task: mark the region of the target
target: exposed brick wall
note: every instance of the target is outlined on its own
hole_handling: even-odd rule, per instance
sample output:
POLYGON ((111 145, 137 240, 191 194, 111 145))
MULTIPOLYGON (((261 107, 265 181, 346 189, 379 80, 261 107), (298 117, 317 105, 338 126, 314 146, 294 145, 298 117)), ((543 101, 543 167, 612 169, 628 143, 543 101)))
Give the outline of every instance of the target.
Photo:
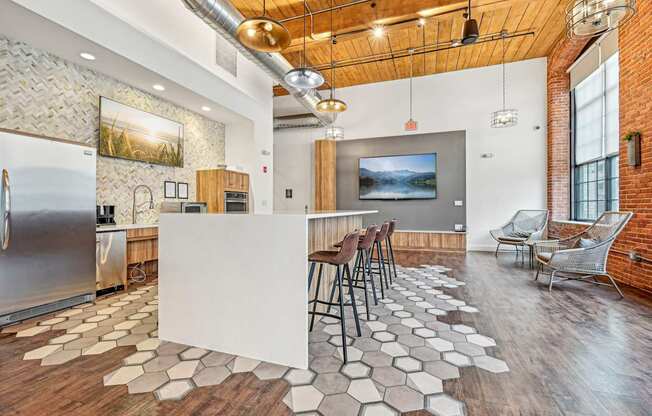
POLYGON ((570 40, 565 36, 560 39, 548 58, 547 79, 547 165, 548 175, 547 198, 551 219, 556 220, 567 220, 570 215, 570 93, 570 78, 566 71, 579 55, 586 44, 588 40, 570 40))
MULTIPOLYGON (((642 135, 642 152, 641 167, 630 167, 627 163, 627 144, 621 140, 620 151, 621 156, 619 169, 620 179, 620 210, 635 212, 634 217, 615 245, 615 249, 626 251, 634 249, 646 258, 652 258, 652 40, 652 1, 637 1, 637 14, 619 30, 620 90, 620 129, 621 137, 631 131, 640 131, 642 135)), ((610 260, 610 269, 615 279, 652 292, 652 265, 631 262, 627 257, 614 255, 610 260)))
MULTIPOLYGON (((635 212, 635 216, 616 242, 609 258, 609 272, 619 282, 652 292, 652 265, 631 262, 625 253, 636 249, 643 257, 652 258, 652 69, 652 48, 649 43, 652 36, 652 1, 639 1, 636 15, 619 30, 620 88, 620 137, 631 131, 640 131, 642 135, 642 164, 638 167, 627 166, 627 145, 621 141, 620 150, 620 210, 635 212)), ((551 213, 550 235, 565 237, 582 231, 583 225, 562 223, 553 221, 568 219, 570 214, 569 188, 570 184, 569 168, 570 160, 570 117, 569 78, 565 71, 585 46, 585 41, 570 41, 564 37, 560 39, 549 56, 548 69, 548 207, 551 213)))

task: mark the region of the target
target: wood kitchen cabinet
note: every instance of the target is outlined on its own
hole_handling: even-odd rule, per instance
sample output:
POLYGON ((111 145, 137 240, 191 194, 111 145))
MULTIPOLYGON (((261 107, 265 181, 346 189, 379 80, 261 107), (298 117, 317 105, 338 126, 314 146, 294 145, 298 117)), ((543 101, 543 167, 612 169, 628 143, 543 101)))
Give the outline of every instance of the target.
POLYGON ((139 264, 141 269, 145 271, 148 276, 157 275, 158 271, 158 227, 150 227, 146 228, 127 229, 127 266, 139 264))
POLYGON ((197 170, 196 177, 196 193, 198 202, 206 202, 208 213, 220 213, 224 212, 224 205, 225 207, 224 196, 225 192, 240 192, 249 193, 249 175, 245 173, 237 172, 224 169, 197 170))

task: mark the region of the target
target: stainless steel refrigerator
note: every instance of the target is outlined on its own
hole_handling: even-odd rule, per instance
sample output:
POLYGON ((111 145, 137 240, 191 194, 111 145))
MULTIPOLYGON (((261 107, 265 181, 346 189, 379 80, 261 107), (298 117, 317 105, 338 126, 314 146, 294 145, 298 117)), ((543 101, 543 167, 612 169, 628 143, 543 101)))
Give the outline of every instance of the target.
POLYGON ((89 146, 0 129, 0 320, 0 326, 91 300, 95 297, 95 252, 96 150, 89 146))

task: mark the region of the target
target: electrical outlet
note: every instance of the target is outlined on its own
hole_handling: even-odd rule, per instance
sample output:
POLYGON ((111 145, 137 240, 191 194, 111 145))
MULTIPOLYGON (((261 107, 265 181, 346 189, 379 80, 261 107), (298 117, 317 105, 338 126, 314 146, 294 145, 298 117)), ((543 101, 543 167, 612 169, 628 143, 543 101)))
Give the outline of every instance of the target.
POLYGON ((463 201, 461 200, 455 200, 454 202, 454 206, 459 207, 463 206, 463 201))

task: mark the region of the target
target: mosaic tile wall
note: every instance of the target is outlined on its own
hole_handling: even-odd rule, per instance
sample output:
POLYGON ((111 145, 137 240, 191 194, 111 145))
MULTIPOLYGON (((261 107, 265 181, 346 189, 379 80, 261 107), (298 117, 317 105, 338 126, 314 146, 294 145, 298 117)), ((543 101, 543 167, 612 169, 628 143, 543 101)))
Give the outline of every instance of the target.
MULTIPOLYGON (((133 107, 183 123, 185 134, 183 169, 97 156, 97 203, 116 205, 117 223, 131 223, 132 189, 139 184, 146 184, 153 190, 155 201, 155 210, 146 209, 138 215, 138 223, 148 223, 157 222, 159 204, 163 199, 163 181, 189 182, 189 200, 195 200, 195 171, 224 163, 225 129, 224 125, 90 69, 72 63, 26 44, 0 36, 0 127, 24 131, 96 145, 99 137, 99 96, 105 96, 133 107)), ((139 195, 138 201, 146 201, 147 195, 139 195)))

